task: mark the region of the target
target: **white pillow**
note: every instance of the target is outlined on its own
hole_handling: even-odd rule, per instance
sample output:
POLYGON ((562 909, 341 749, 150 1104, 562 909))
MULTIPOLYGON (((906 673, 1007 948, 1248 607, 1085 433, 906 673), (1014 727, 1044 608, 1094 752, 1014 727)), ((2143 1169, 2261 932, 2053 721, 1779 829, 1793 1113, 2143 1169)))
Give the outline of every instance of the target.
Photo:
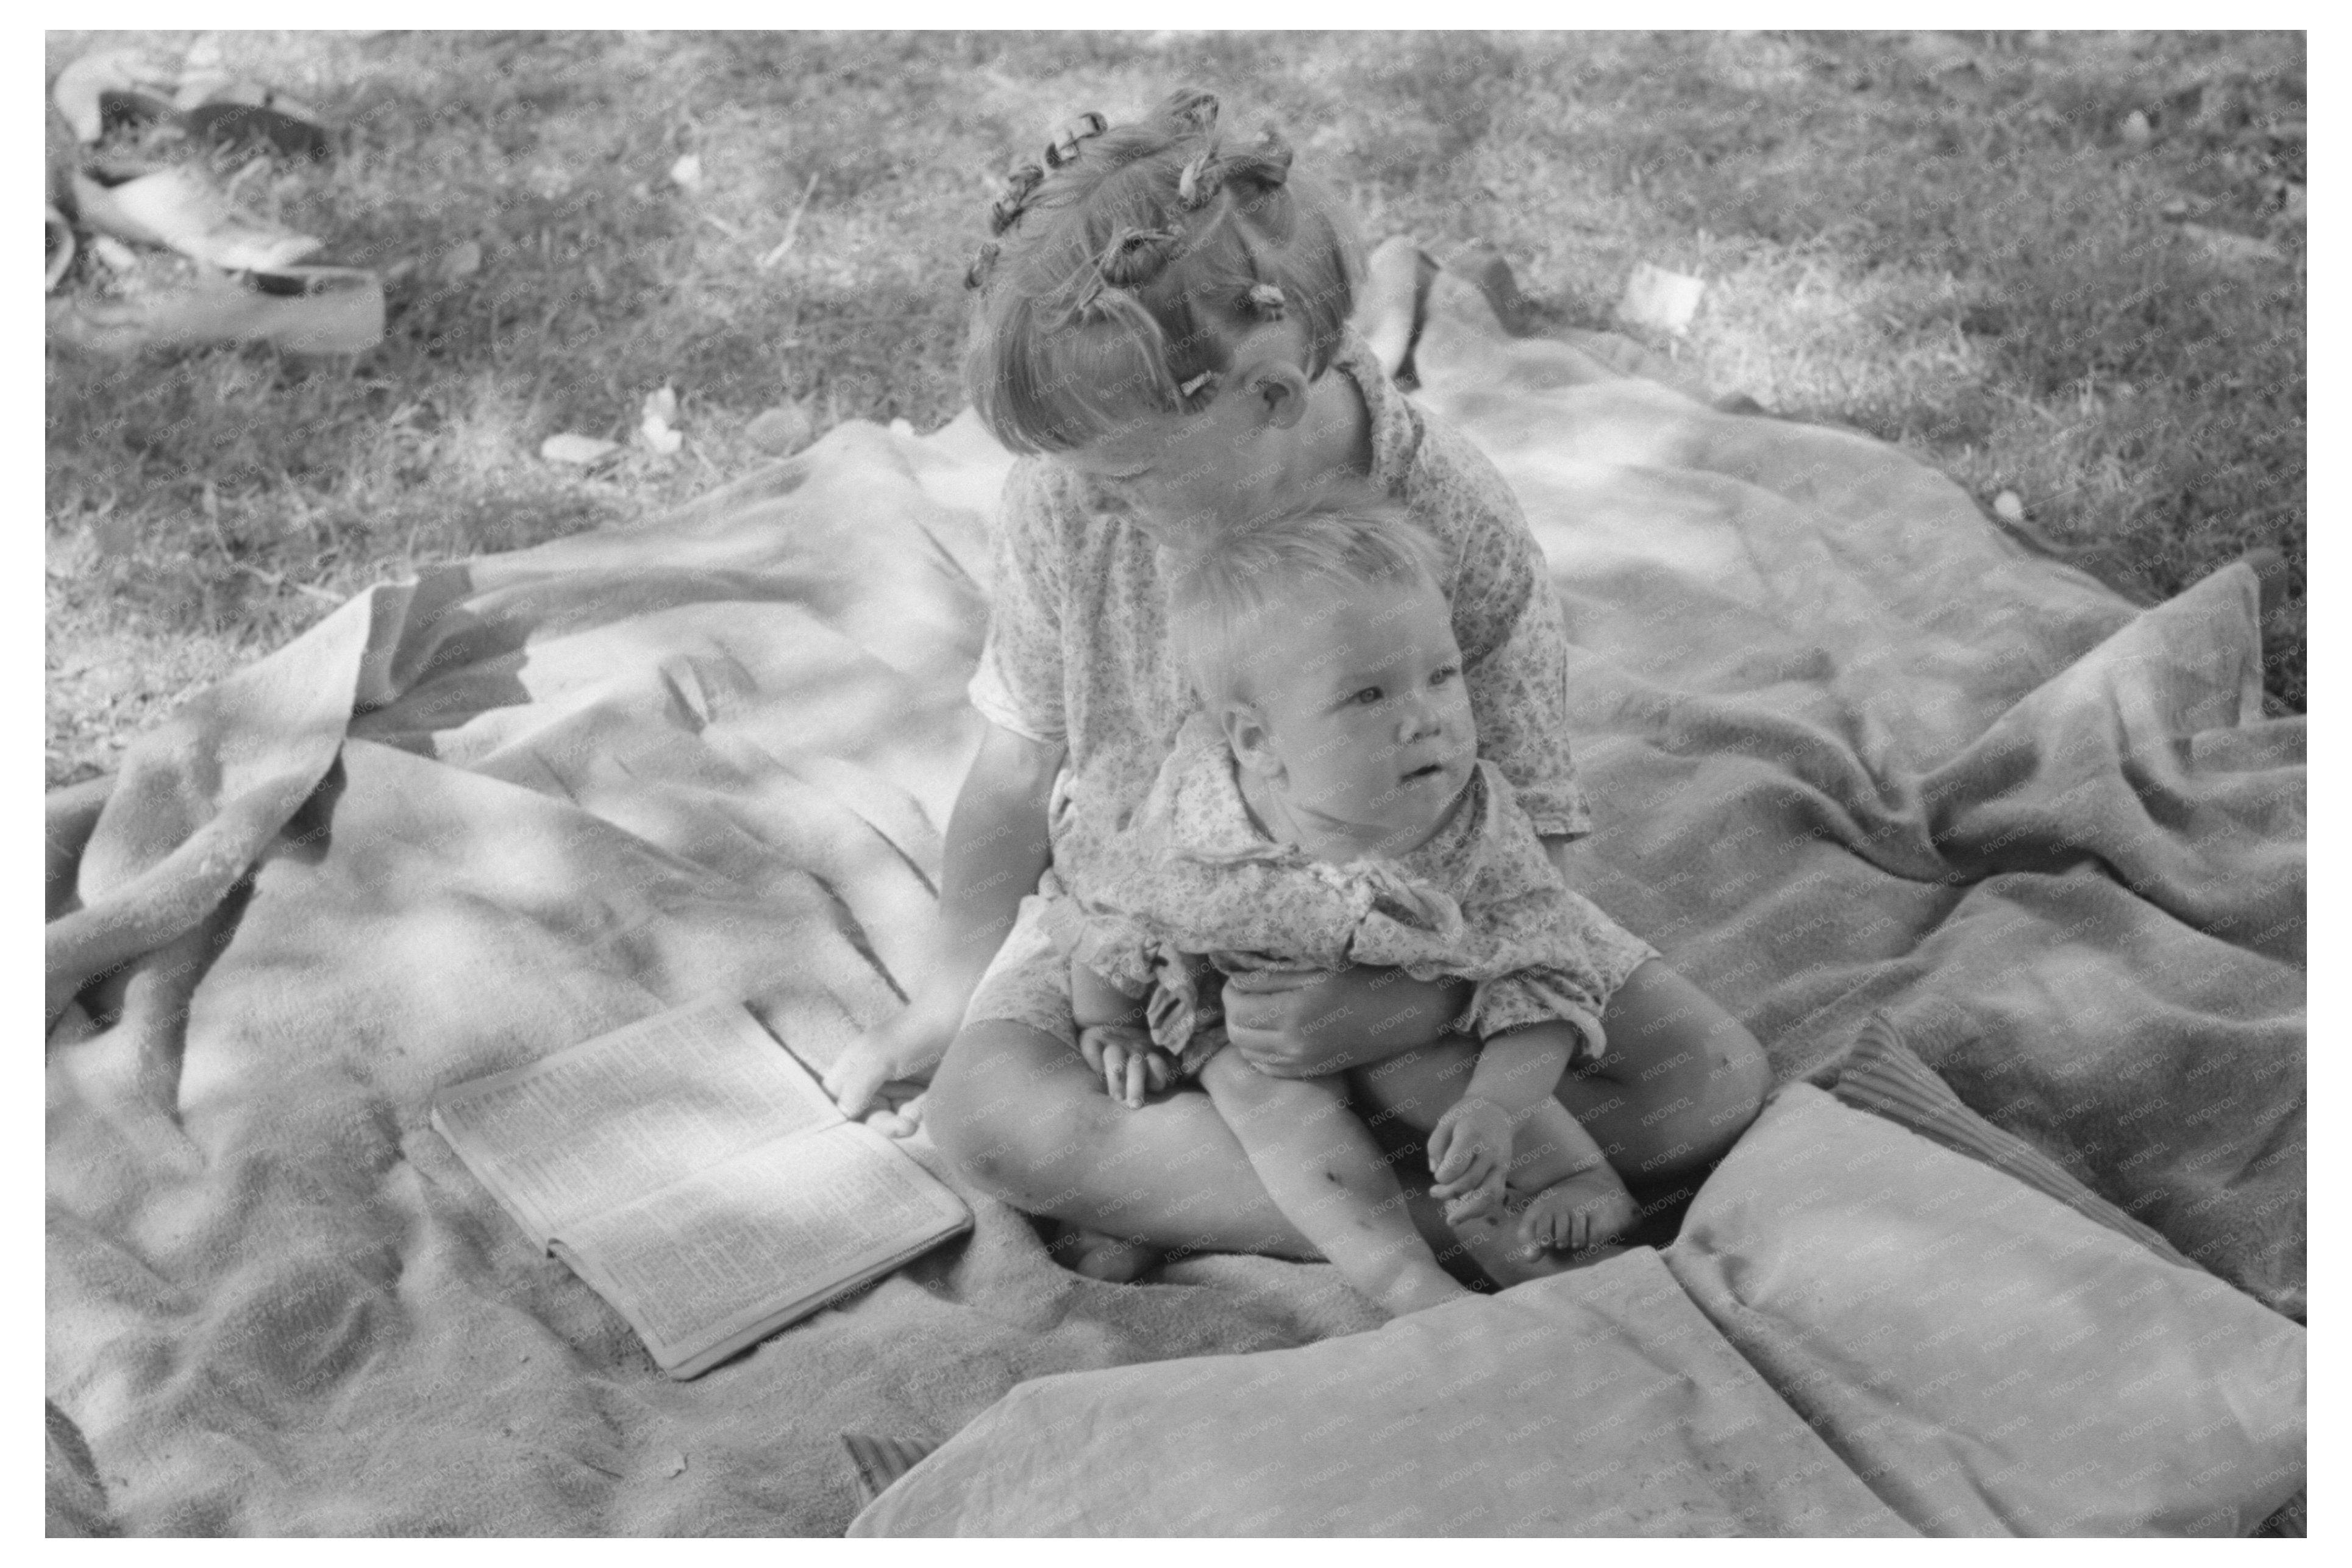
POLYGON ((2305 1330, 2201 1269, 2171 1262, 2002 1173, 1801 1083, 1786 1087, 1701 1189, 1664 1260, 1701 1310, 1878 1494, 1922 1532, 1938 1535, 2245 1534, 2302 1486, 2305 1461, 2305 1330))

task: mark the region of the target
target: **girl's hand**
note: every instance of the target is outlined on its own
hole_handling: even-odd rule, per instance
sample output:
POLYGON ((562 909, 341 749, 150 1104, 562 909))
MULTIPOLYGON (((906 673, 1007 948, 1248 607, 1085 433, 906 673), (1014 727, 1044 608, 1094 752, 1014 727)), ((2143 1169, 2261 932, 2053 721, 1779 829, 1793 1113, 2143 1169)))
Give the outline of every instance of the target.
POLYGON ((1146 1031, 1125 1025, 1100 1025, 1082 1027, 1079 1037, 1080 1052, 1092 1068, 1101 1075, 1108 1096, 1131 1109, 1141 1107, 1146 1094, 1165 1090, 1174 1079, 1173 1065, 1165 1054, 1153 1046, 1146 1031))
MULTIPOLYGON (((845 1117, 856 1120, 865 1116, 889 1082, 909 1080, 927 1081, 942 1058, 961 1020, 934 1014, 917 1002, 857 1038, 824 1073, 822 1086, 837 1102, 845 1117)), ((899 1137, 910 1133, 920 1112, 909 1115, 906 1107, 898 1107, 897 1118, 905 1127, 885 1124, 883 1130, 899 1137)))
POLYGON ((1250 971, 1230 976, 1223 985, 1223 1005, 1229 1040, 1249 1064, 1268 1077, 1287 1079, 1320 1077, 1384 1060, 1404 1050, 1428 1047, 1445 1036, 1468 998, 1468 983, 1445 981, 1419 982, 1399 970, 1362 966, 1337 972, 1311 969, 1250 971))
POLYGON ((1490 1214, 1501 1206, 1513 1142, 1513 1121, 1508 1112, 1490 1100, 1467 1096, 1444 1113, 1431 1134, 1427 1148, 1433 1178, 1431 1195, 1447 1202, 1444 1216, 1449 1225, 1458 1225, 1490 1214))
POLYGON ((1330 1040, 1315 1037, 1325 1025, 1328 999, 1326 989, 1337 977, 1332 972, 1315 969, 1270 969, 1241 972, 1225 979, 1222 1003, 1229 1042, 1253 1068, 1271 1078, 1324 1077, 1350 1064, 1321 1059, 1316 1052, 1329 1049, 1330 1040))

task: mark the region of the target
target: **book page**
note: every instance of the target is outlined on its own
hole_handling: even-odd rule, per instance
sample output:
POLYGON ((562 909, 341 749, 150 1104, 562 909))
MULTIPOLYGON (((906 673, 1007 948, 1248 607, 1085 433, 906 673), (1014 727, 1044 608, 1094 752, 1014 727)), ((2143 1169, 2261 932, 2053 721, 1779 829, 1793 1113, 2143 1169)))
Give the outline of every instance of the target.
POLYGON ((791 1321, 879 1267, 905 1258, 970 1222, 961 1201, 877 1131, 844 1121, 822 1133, 765 1143, 628 1206, 595 1216, 563 1233, 562 1240, 586 1266, 582 1271, 615 1300, 665 1366, 770 1319, 791 1321))
POLYGON ((542 1245, 591 1215, 630 1203, 768 1140, 843 1122, 839 1112, 810 1073, 776 1043, 740 1004, 727 1000, 677 1008, 543 1058, 535 1064, 460 1086, 436 1099, 436 1123, 480 1176, 514 1206, 542 1245))

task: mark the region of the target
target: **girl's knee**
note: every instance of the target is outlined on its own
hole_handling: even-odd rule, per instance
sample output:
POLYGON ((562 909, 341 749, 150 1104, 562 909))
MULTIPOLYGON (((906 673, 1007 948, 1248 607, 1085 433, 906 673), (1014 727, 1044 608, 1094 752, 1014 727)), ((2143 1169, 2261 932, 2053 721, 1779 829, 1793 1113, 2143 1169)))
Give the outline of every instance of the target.
POLYGON ((945 1058, 925 1099, 924 1122, 936 1147, 959 1172, 989 1194, 1026 1207, 1053 1184, 1052 1169, 1066 1159, 1085 1131, 1072 1116, 1022 1068, 1029 1042, 975 1037, 991 1026, 982 1024, 960 1035, 945 1058))
POLYGON ((935 1146, 953 1168, 992 1195, 1004 1197, 1003 1182, 1007 1163, 1003 1147, 969 1076, 952 1071, 954 1058, 952 1051, 926 1094, 923 1122, 935 1146))
POLYGON ((1759 1110, 1772 1080, 1769 1060, 1761 1044, 1745 1027, 1734 1023, 1730 1032, 1736 1036, 1726 1049, 1716 1071, 1725 1086, 1719 1097, 1726 1104, 1744 1105, 1750 1119, 1759 1110))
POLYGON ((1728 1028, 1717 1031, 1707 1053, 1711 1068, 1701 1093, 1696 1132, 1709 1159, 1720 1158, 1757 1118, 1770 1086, 1770 1067, 1759 1042, 1744 1027, 1732 1021, 1728 1028))

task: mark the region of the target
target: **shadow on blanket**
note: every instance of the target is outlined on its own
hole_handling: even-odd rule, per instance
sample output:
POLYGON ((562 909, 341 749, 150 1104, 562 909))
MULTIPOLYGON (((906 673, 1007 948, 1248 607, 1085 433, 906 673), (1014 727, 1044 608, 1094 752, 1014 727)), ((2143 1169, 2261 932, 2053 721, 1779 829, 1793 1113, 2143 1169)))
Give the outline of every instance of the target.
MULTIPOLYGON (((1145 1360, 1300 1345, 1377 1321, 1327 1268, 1221 1257, 1173 1266, 1150 1286, 1106 1286, 1056 1268, 1020 1215, 974 1193, 975 1235, 688 1385, 668 1383, 593 1293, 529 1244, 425 1124, 433 1089, 521 1062, 700 992, 733 991, 819 1067, 901 996, 937 871, 938 833, 978 731, 961 692, 986 615, 984 527, 1007 461, 969 416, 921 439, 857 424, 667 519, 444 569, 362 595, 299 640, 200 697, 132 750, 119 778, 51 798, 48 843, 47 1315, 51 1524, 57 1531, 838 1533, 859 1503, 841 1432, 940 1441, 1024 1378, 1145 1360)), ((1823 1075, 1877 1009, 1969 1100, 2226 1280, 2297 1319, 2304 1307, 2304 721, 2261 718, 2253 573, 2235 566, 2147 612, 2003 540, 1948 481, 1864 437, 1713 410, 1651 379, 1627 343, 1508 338, 1475 289, 1439 279, 1414 353, 1423 401, 1470 430, 1505 468, 1549 552, 1572 636, 1571 722, 1600 825, 1578 852, 1589 891, 1756 1029, 1782 1079, 1823 1075)))

